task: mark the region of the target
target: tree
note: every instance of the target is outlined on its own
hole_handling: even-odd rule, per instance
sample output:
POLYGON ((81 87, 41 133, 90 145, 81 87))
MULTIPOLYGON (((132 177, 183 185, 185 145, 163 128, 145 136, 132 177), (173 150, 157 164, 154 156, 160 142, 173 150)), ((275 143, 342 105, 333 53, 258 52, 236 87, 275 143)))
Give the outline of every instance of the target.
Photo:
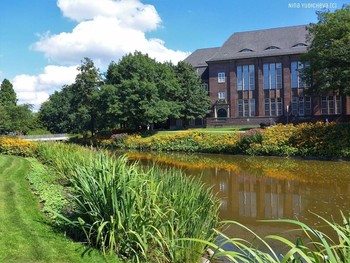
POLYGON ((175 69, 176 74, 178 82, 180 86, 181 94, 178 100, 178 104, 182 105, 181 114, 182 119, 186 121, 191 119, 193 120, 197 118, 203 118, 209 113, 210 99, 206 91, 202 88, 201 81, 197 74, 192 66, 188 64, 183 62, 179 62, 175 69))
POLYGON ((95 66, 92 60, 88 58, 86 58, 82 61, 82 65, 78 68, 80 72, 77 76, 75 82, 71 86, 74 96, 72 100, 71 107, 71 112, 74 112, 76 116, 75 120, 76 128, 76 132, 84 132, 88 130, 94 135, 96 127, 96 114, 98 105, 94 104, 94 99, 99 89, 102 84, 101 77, 99 71, 95 66))
POLYGON ((302 55, 302 60, 311 64, 302 71, 302 78, 307 82, 309 87, 306 91, 310 94, 322 94, 331 91, 338 92, 342 95, 350 95, 350 5, 344 5, 342 9, 332 12, 328 11, 318 12, 318 24, 312 24, 308 27, 309 33, 308 39, 311 43, 306 54, 302 55))
POLYGON ((65 133, 74 132, 75 128, 75 115, 71 108, 71 103, 73 99, 74 95, 71 86, 64 86, 61 91, 57 91, 50 96, 48 100, 42 104, 39 110, 39 119, 51 133, 65 133))
POLYGON ((0 105, 7 106, 15 106, 17 103, 17 99, 16 94, 10 81, 6 79, 4 79, 0 87, 0 105))
POLYGON ((96 109, 96 128, 102 130, 114 128, 119 124, 119 120, 121 115, 121 104, 120 99, 117 94, 117 88, 112 85, 103 85, 99 91, 99 92, 95 94, 94 100, 96 105, 99 105, 96 109))
POLYGON ((119 119, 124 123, 126 127, 133 128, 164 122, 171 116, 179 116, 180 107, 174 100, 174 95, 179 89, 174 72, 168 65, 160 63, 139 52, 124 56, 118 64, 112 62, 109 66, 106 76, 106 83, 116 87, 116 95, 119 97, 121 114, 119 119))

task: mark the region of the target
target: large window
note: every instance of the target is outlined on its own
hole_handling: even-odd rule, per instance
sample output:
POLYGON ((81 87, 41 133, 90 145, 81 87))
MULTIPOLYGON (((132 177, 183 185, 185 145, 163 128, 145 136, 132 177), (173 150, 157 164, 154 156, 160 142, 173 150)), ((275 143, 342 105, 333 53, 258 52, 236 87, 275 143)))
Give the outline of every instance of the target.
POLYGON ((292 100, 292 114, 296 116, 312 115, 311 114, 311 97, 305 96, 307 97, 293 97, 292 100))
POLYGON ((264 89, 281 89, 282 87, 282 67, 281 63, 267 63, 263 65, 264 85, 264 89))
POLYGON ((302 72, 303 68, 308 67, 308 63, 302 63, 299 61, 293 61, 291 64, 291 76, 292 88, 302 88, 306 87, 306 85, 304 81, 302 80, 301 75, 301 70, 302 72))
POLYGON ((254 65, 245 65, 241 66, 237 66, 237 90, 255 90, 255 72, 254 65))
POLYGON ((218 75, 218 83, 224 83, 225 81, 225 73, 223 72, 219 72, 218 75))
POLYGON ((323 114, 327 114, 331 115, 334 114, 341 114, 341 97, 339 96, 323 96, 321 99, 321 113, 323 114))
POLYGON ((265 101, 265 116, 281 116, 283 113, 283 106, 282 99, 280 98, 266 98, 265 101))
POLYGON ((255 99, 239 99, 238 102, 238 112, 240 117, 245 117, 254 116, 256 115, 255 110, 255 99))

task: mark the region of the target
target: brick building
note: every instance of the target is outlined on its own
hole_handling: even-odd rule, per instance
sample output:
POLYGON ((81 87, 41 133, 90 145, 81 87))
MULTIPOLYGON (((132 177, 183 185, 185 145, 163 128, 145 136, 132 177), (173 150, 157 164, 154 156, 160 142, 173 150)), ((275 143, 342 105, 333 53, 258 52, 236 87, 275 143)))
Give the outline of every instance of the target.
POLYGON ((184 60, 195 67, 203 82, 203 87, 207 90, 212 101, 211 112, 207 120, 207 126, 224 125, 254 125, 262 123, 314 121, 319 120, 333 120, 348 119, 350 115, 350 102, 349 97, 344 97, 331 93, 320 96, 306 96, 304 92, 305 84, 299 75, 299 70, 306 66, 300 62, 300 55, 306 52, 308 47, 306 26, 293 26, 289 27, 234 33, 221 47, 214 48, 198 49, 184 60))

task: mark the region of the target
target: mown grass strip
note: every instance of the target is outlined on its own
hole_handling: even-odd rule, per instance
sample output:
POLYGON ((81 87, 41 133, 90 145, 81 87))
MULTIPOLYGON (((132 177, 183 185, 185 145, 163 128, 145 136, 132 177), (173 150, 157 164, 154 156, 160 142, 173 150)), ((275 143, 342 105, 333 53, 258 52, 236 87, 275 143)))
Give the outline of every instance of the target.
POLYGON ((0 236, 0 262, 106 262, 107 260, 100 254, 93 250, 87 251, 83 245, 71 241, 65 238, 63 234, 54 232, 48 221, 40 211, 38 202, 31 192, 29 185, 25 178, 26 174, 30 171, 30 162, 20 157, 0 155, 0 236))

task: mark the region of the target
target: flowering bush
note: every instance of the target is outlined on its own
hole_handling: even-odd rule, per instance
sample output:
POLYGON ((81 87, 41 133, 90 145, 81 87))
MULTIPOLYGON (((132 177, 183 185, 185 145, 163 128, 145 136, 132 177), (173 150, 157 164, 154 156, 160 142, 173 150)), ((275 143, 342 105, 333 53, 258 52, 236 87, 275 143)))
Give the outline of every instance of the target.
POLYGON ((112 134, 110 138, 115 146, 117 147, 121 147, 125 142, 126 139, 128 135, 127 133, 121 133, 117 134, 112 134))
POLYGON ((350 124, 344 123, 319 123, 304 123, 297 125, 290 124, 286 125, 279 124, 265 129, 254 129, 240 133, 213 133, 202 131, 190 131, 144 137, 138 134, 130 135, 123 133, 112 135, 110 139, 99 140, 95 140, 89 144, 111 147, 130 149, 160 151, 173 151, 196 152, 258 155, 281 156, 297 156, 334 157, 350 157, 350 124))
POLYGON ((0 137, 0 153, 5 154, 17 155, 25 157, 33 156, 34 155, 37 148, 37 144, 36 143, 17 138, 4 137, 0 137))

